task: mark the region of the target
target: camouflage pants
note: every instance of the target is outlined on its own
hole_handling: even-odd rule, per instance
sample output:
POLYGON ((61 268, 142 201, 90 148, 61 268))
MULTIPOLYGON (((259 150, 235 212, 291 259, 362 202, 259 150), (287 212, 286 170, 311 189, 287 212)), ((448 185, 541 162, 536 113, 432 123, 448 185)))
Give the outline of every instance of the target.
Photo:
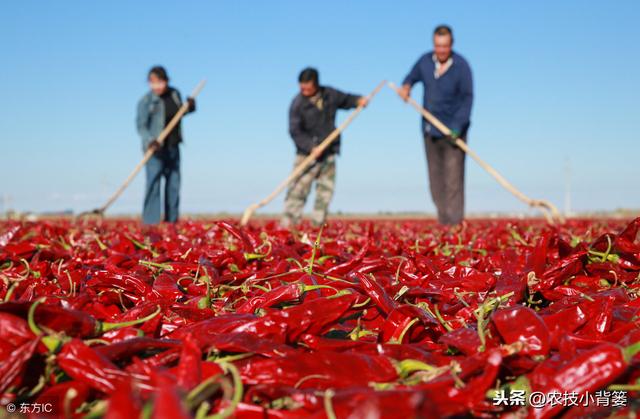
MULTIPOLYGON (((334 191, 336 171, 336 154, 331 154, 321 161, 318 161, 293 182, 290 186, 285 199, 285 208, 282 223, 283 227, 289 227, 299 223, 308 196, 314 181, 316 182, 316 194, 314 207, 311 218, 314 225, 319 226, 324 223, 328 212, 328 208, 332 198, 334 191)), ((306 156, 297 155, 294 163, 294 167, 298 166, 306 156)))

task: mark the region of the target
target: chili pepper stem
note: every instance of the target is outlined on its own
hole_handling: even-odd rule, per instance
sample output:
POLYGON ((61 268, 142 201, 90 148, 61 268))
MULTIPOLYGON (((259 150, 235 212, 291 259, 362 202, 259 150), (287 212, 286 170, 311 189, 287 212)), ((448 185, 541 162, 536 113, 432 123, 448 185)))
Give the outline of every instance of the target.
POLYGON ((107 407, 107 401, 105 400, 100 400, 91 406, 89 412, 83 417, 86 419, 96 419, 101 418, 105 415, 107 407))
POLYGON ((72 410, 71 404, 72 400, 78 396, 78 391, 74 388, 69 388, 65 394, 63 401, 63 407, 64 417, 67 418, 72 418, 74 413, 72 410))
POLYGON ((47 382, 45 375, 41 375, 38 380, 38 383, 29 391, 27 395, 30 397, 32 397, 36 394, 42 390, 47 382))
POLYGON ((419 371, 435 371, 436 367, 414 359, 405 359, 395 364, 396 369, 400 377, 405 378, 414 372, 419 371))
POLYGON ((118 323, 108 323, 110 322, 99 323, 98 330, 99 334, 112 330, 136 325, 144 323, 152 319, 156 316, 161 312, 161 308, 159 305, 154 312, 149 315, 139 319, 118 323))
POLYGON ((369 304, 371 300, 371 298, 369 297, 362 303, 354 304, 352 307, 357 309, 365 306, 369 304))
MULTIPOLYGON (((198 404, 198 400, 202 399, 206 400, 209 396, 209 392, 214 391, 219 387, 219 384, 215 382, 221 377, 220 373, 210 377, 203 381, 195 387, 187 394, 186 399, 186 404, 192 408, 198 404), (214 386, 214 384, 218 384, 218 386, 214 386)), ((201 406, 204 403, 206 403, 206 401, 199 405, 201 406)), ((206 416, 206 411, 205 415, 202 416, 206 416)))
POLYGON ((4 302, 9 302, 14 292, 18 285, 18 282, 12 282, 4 298, 4 302))
POLYGON ((434 306, 435 315, 436 319, 440 322, 447 331, 450 332, 454 330, 446 321, 442 316, 439 311, 438 306, 436 303, 434 306))
POLYGON ((316 378, 325 379, 331 379, 328 376, 319 374, 312 374, 306 376, 302 378, 294 384, 294 388, 299 388, 300 385, 306 381, 316 378))
POLYGON ((313 267, 315 262, 317 250, 319 249, 321 237, 323 229, 323 227, 320 227, 318 234, 312 248, 312 254, 307 268, 307 272, 310 276, 313 272, 313 267))
POLYGON ((324 392, 323 403, 326 414, 328 419, 337 419, 337 417, 333 408, 332 401, 332 399, 335 394, 335 392, 331 389, 329 389, 324 392))
POLYGON ((172 266, 168 264, 164 264, 151 261, 141 260, 140 259, 139 264, 148 267, 153 267, 165 270, 169 270, 169 271, 173 270, 173 266, 172 266))
POLYGON ((346 289, 342 289, 344 290, 339 290, 334 294, 325 298, 330 299, 331 299, 340 297, 345 295, 349 295, 352 294, 351 291, 350 291, 346 289))
POLYGON ((476 318, 477 318, 477 331, 479 339, 481 343, 478 349, 479 352, 484 352, 486 345, 485 326, 484 317, 480 314, 478 314, 476 318))
POLYGON ((628 364, 631 360, 636 354, 640 353, 640 342, 637 342, 623 349, 624 357, 628 364))
POLYGON ((255 355, 255 354, 250 352, 248 353, 242 353, 233 355, 229 355, 224 357, 216 358, 215 356, 210 359, 211 360, 218 363, 227 363, 238 360, 249 358, 255 355))
POLYGON ((609 386, 608 385, 607 390, 612 391, 618 391, 635 392, 639 392, 640 390, 640 384, 627 385, 623 384, 614 384, 609 386))
POLYGON ((202 419, 206 418, 207 412, 210 410, 211 406, 209 402, 205 401, 199 405, 199 406, 194 416, 195 419, 202 419))
POLYGON ((233 364, 224 362, 220 362, 220 364, 224 370, 232 375, 234 390, 230 405, 226 407, 223 411, 214 415, 208 416, 207 419, 223 419, 228 417, 232 415, 235 410, 242 399, 244 391, 242 381, 240 374, 238 370, 233 364))
POLYGON ((400 335, 397 339, 393 339, 388 343, 397 344, 402 344, 403 341, 406 334, 409 330, 415 323, 419 321, 419 318, 415 318, 410 321, 402 331, 400 335))

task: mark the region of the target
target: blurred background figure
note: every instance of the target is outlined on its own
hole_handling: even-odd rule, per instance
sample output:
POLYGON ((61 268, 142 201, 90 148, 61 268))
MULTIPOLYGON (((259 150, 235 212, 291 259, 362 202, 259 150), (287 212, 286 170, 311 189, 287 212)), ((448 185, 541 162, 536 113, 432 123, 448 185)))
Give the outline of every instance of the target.
MULTIPOLYGON (((148 80, 150 91, 139 100, 137 110, 137 129, 142 141, 143 153, 152 148, 155 152, 146 165, 146 184, 142 218, 144 224, 155 224, 161 222, 161 184, 164 177, 164 221, 171 222, 177 222, 179 214, 180 172, 180 154, 179 145, 182 141, 181 125, 180 121, 168 135, 162 145, 158 143, 157 138, 165 127, 176 114, 182 105, 182 100, 179 91, 169 85, 169 78, 166 70, 160 66, 155 66, 148 72, 148 80)), ((195 111, 195 101, 191 98, 187 98, 189 106, 189 113, 195 111)))
MULTIPOLYGON (((319 72, 313 68, 306 68, 300 73, 298 78, 300 91, 292 101, 289 112, 289 131, 296 148, 296 156, 294 162, 294 168, 298 166, 330 133, 336 129, 335 122, 337 110, 355 108, 361 105, 366 107, 367 99, 358 95, 348 94, 327 86, 320 86, 319 81, 319 72)), ((310 167, 290 185, 285 200, 285 208, 282 223, 283 227, 290 227, 295 225, 299 222, 309 193, 314 181, 316 182, 316 195, 314 207, 311 218, 314 225, 319 226, 324 223, 334 191, 336 171, 336 157, 340 150, 340 136, 317 159, 315 163, 310 167)))
POLYGON ((414 84, 421 82, 424 88, 423 106, 451 130, 451 138, 447 138, 437 129, 423 119, 422 124, 431 195, 437 210, 438 219, 441 224, 452 225, 459 224, 464 218, 464 187, 465 153, 451 141, 459 138, 465 142, 470 122, 470 116, 473 99, 472 76, 470 66, 464 58, 452 50, 453 36, 451 28, 445 25, 437 26, 433 35, 434 49, 420 57, 404 80, 400 95, 406 101, 414 84))

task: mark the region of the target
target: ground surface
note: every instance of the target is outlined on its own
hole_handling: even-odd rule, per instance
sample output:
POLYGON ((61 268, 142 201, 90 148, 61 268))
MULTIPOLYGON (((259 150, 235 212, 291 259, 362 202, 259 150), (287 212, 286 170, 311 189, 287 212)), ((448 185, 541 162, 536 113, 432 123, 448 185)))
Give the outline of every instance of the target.
POLYGON ((260 221, 244 230, 233 222, 199 221, 145 228, 132 221, 82 221, 0 222, 0 356, 0 404, 23 412, 48 407, 52 416, 76 416, 137 417, 141 414, 175 418, 216 414, 240 417, 443 417, 455 415, 493 415, 527 409, 535 417, 584 417, 595 412, 623 415, 632 410, 640 381, 640 359, 635 353, 640 342, 640 280, 640 242, 637 238, 638 221, 573 220, 560 227, 551 227, 538 220, 473 220, 455 229, 440 228, 430 220, 333 220, 322 232, 305 225, 296 233, 278 229, 275 223, 260 221), (538 393, 544 395, 541 408, 511 406, 538 393))

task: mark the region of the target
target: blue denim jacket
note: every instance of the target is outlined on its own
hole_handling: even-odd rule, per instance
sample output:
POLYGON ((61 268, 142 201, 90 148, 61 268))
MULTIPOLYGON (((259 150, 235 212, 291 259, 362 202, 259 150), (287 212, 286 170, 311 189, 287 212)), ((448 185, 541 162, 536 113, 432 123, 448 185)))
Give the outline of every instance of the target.
MULTIPOLYGON (((137 130, 141 138, 143 151, 146 151, 151 141, 157 138, 165 127, 165 111, 162 99, 149 90, 139 101, 137 107, 137 113, 136 122, 137 130)), ((181 96, 177 89, 170 87, 171 96, 178 106, 182 106, 181 96)))

